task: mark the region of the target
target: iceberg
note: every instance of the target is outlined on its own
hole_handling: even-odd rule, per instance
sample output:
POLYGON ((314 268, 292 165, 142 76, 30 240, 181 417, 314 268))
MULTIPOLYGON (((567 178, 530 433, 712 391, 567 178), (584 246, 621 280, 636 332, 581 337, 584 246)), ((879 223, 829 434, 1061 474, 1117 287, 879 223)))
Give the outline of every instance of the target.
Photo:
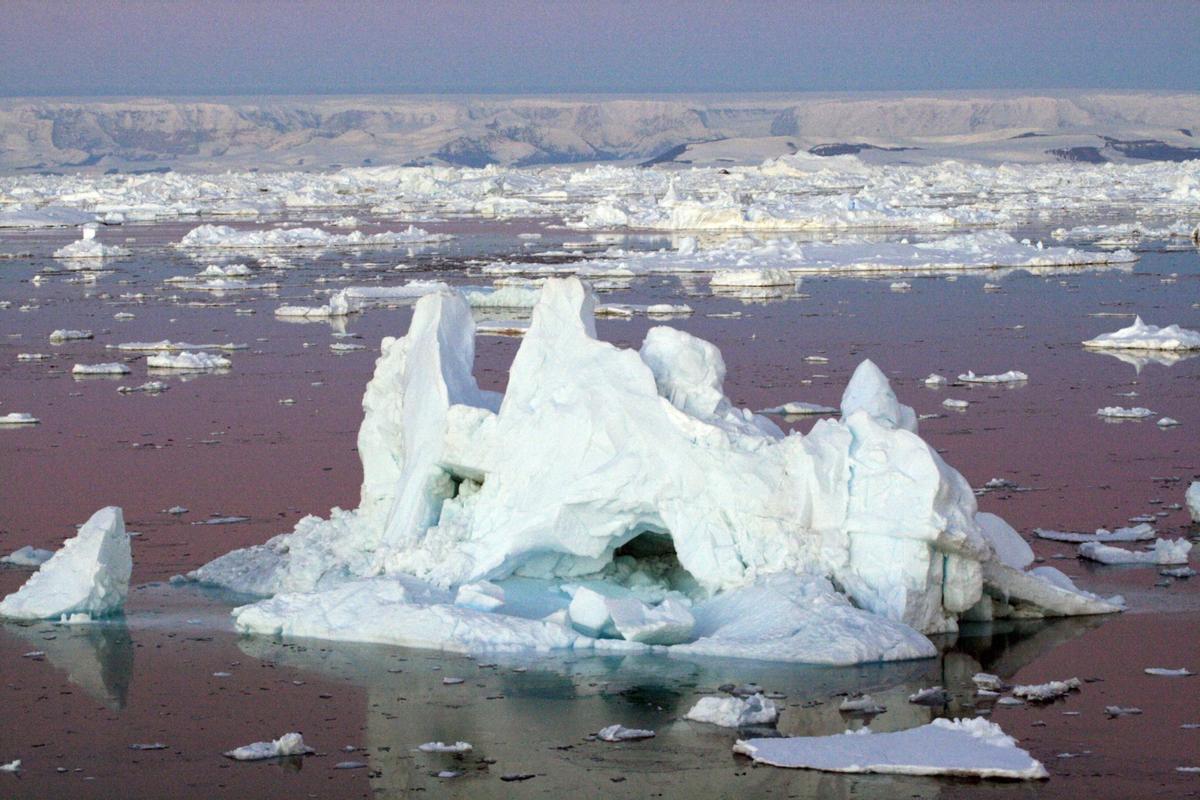
POLYGON ((844 392, 839 419, 821 419, 808 434, 785 434, 769 419, 733 405, 724 393, 725 362, 714 345, 671 327, 652 327, 639 350, 623 349, 595 338, 592 291, 576 278, 547 280, 514 360, 504 396, 478 388, 473 372, 476 327, 466 298, 446 288, 419 299, 406 337, 385 339, 364 399, 358 446, 364 474, 358 509, 302 519, 293 532, 223 556, 189 573, 197 581, 265 598, 233 610, 236 628, 245 632, 396 644, 454 651, 600 649, 835 664, 929 657, 937 651, 925 635, 956 630, 958 618, 986 602, 988 616, 1108 613, 1120 609, 1079 590, 1001 561, 967 481, 918 436, 914 410, 900 403, 881 370, 868 360, 859 365, 844 392))
POLYGON ((1193 481, 1189 486, 1185 494, 1185 501, 1191 518, 1193 522, 1200 523, 1200 481, 1193 481))
POLYGON ((831 736, 778 738, 739 740, 734 746, 734 752, 748 756, 757 762, 780 767, 820 770, 829 772, 961 776, 1018 780, 1036 780, 1049 778, 1047 770, 998 726, 983 718, 968 719, 936 719, 927 725, 892 733, 874 733, 868 728, 831 736))
POLYGON ((1186 351, 1191 350, 1200 350, 1200 332, 1182 328, 1177 324, 1162 327, 1145 324, 1138 315, 1132 325, 1114 332, 1103 334, 1082 343, 1085 347, 1097 349, 1186 351))
POLYGON ((125 530, 121 507, 111 506, 99 510, 81 527, 77 535, 69 540, 31 576, 19 590, 0 601, 0 618, 25 620, 58 619, 67 622, 85 621, 118 613, 122 610, 128 591, 132 565, 129 537, 125 530))
POLYGON ((131 254, 131 250, 115 245, 105 245, 95 238, 97 226, 89 223, 82 228, 82 238, 56 250, 53 254, 55 258, 64 259, 101 259, 123 257, 131 254))
POLYGON ((738 728, 759 725, 773 725, 778 718, 779 713, 774 702, 766 698, 759 692, 747 698, 731 697, 703 697, 687 712, 685 719, 730 728, 738 728))

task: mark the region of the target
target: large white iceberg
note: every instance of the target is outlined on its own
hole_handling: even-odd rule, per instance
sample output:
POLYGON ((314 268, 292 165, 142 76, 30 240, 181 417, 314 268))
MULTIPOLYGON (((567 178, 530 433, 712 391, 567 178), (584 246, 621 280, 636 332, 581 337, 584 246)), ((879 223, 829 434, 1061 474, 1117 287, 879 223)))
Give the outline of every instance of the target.
POLYGON ((197 580, 271 598, 234 611, 240 630, 462 650, 666 645, 674 652, 837 664, 931 656, 936 651, 924 634, 954 630, 958 616, 987 602, 990 617, 1021 607, 1022 614, 1103 613, 1117 609, 1085 593, 1068 591, 999 561, 978 519, 972 487, 918 436, 915 412, 898 402, 882 372, 868 360, 860 365, 843 395, 841 420, 820 420, 807 435, 785 435, 770 420, 733 406, 722 391, 725 365, 715 346, 671 327, 652 327, 638 352, 595 339, 592 294, 574 278, 547 282, 512 367, 505 396, 480 390, 473 376, 475 328, 466 299, 442 290, 419 300, 407 336, 385 341, 363 401, 365 414, 357 442, 365 473, 358 510, 302 519, 293 533, 223 556, 190 574, 197 580), (500 586, 491 611, 453 603, 458 589, 484 581, 500 586), (1001 583, 985 594, 985 567, 994 564, 1001 583))
POLYGON ((77 535, 69 540, 31 576, 19 590, 0 601, 0 618, 31 620, 56 619, 73 622, 101 617, 120 612, 127 596, 132 566, 129 538, 125 530, 121 507, 111 506, 99 510, 81 527, 77 535))

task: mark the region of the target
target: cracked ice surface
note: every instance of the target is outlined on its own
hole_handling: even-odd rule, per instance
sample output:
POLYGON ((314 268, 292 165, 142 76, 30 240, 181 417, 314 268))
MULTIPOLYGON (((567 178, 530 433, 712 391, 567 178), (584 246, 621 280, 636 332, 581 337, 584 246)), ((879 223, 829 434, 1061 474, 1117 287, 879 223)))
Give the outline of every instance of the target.
POLYGON ((270 598, 234 611, 238 629, 252 632, 387 643, 450 650, 606 648, 836 664, 927 657, 936 651, 924 634, 955 629, 958 615, 1108 613, 1118 607, 1025 568, 1021 560, 996 561, 997 525, 980 522, 971 486, 919 437, 913 409, 899 403, 882 371, 866 360, 845 389, 840 419, 820 420, 807 435, 784 435, 771 420, 733 406, 723 393, 725 365, 715 346, 670 327, 652 328, 639 352, 595 339, 592 293, 574 278, 547 281, 514 361, 505 396, 479 390, 473 375, 475 328, 468 303, 458 292, 437 291, 418 301, 407 336, 385 341, 363 401, 365 415, 357 442, 365 474, 358 510, 302 519, 293 533, 221 557, 190 574, 194 579, 270 598))

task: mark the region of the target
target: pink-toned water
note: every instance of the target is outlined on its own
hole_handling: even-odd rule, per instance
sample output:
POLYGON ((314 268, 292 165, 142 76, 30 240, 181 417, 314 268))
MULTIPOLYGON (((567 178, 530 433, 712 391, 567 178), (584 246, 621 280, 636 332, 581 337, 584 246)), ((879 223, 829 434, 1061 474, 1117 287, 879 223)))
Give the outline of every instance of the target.
MULTIPOLYGON (((1159 584, 1156 570, 1087 567, 1068 546, 1034 541, 1036 552, 1095 592, 1126 594, 1132 611, 1112 619, 1025 625, 1019 633, 958 639, 942 658, 915 664, 830 671, 732 662, 693 664, 672 659, 531 659, 487 669, 459 657, 308 642, 299 646, 238 639, 229 631, 226 602, 160 583, 225 552, 287 530, 303 515, 356 505, 361 474, 354 446, 362 393, 380 336, 404 333, 410 310, 374 310, 348 323, 369 350, 335 356, 328 325, 280 323, 270 313, 282 300, 311 297, 314 277, 340 273, 347 259, 356 283, 375 272, 360 262, 419 264, 413 272, 383 272, 386 283, 431 276, 457 283, 487 283, 464 272, 462 256, 513 251, 517 226, 465 223, 451 257, 331 254, 287 274, 277 298, 259 292, 221 297, 161 290, 163 277, 196 271, 196 263, 165 248, 142 255, 141 246, 178 240, 187 226, 130 227, 140 254, 91 285, 28 281, 69 233, 6 234, 0 249, 34 251, 35 258, 1 262, 0 299, 14 302, 0 317, 0 412, 32 411, 42 425, 0 431, 0 552, 30 544, 53 548, 100 505, 121 504, 134 539, 135 581, 125 624, 86 634, 50 625, 0 627, 5 719, 0 728, 0 761, 23 758, 24 773, 0 776, 0 797, 396 796, 422 789, 451 796, 598 794, 617 796, 1013 796, 1179 797, 1200 792, 1200 779, 1174 767, 1200 764, 1200 731, 1179 727, 1200 720, 1195 680, 1146 677, 1144 666, 1200 666, 1200 581, 1159 584), (673 725, 701 689, 751 679, 788 694, 783 731, 826 734, 846 726, 829 708, 842 690, 893 694, 875 729, 906 728, 931 712, 904 707, 905 692, 939 682, 966 697, 973 669, 993 669, 1020 683, 1070 677, 1099 678, 1067 701, 1043 708, 997 709, 992 717, 1048 765, 1053 778, 1036 786, 794 773, 750 766, 730 755, 728 734, 673 725), (116 360, 103 344, 162 339, 248 343, 227 374, 172 379, 162 396, 118 395, 115 387, 147 381, 141 360, 126 380, 72 380, 71 364, 116 360), (326 754, 298 768, 227 763, 220 751, 294 729, 326 754), (615 721, 660 730, 651 743, 600 747, 585 735, 615 721), (480 753, 447 763, 411 752, 412 746, 437 738, 472 740, 480 753), (44 337, 55 328, 93 328, 96 340, 51 346, 44 337), (1138 705, 1141 716, 1105 719, 1105 705, 1138 705), (191 525, 212 514, 251 517, 234 525, 191 525), (233 306, 191 307, 187 301, 235 302, 257 314, 235 315, 233 306), (18 352, 54 352, 51 362, 17 363, 18 352), (470 679, 462 687, 442 687, 439 677, 457 671, 470 679), (502 772, 535 772, 528 782, 501 783, 502 772), (450 782, 430 776, 445 766, 468 773, 450 782), (331 770, 342 760, 365 760, 368 770, 331 770), (129 743, 168 743, 162 751, 130 751, 129 743), (178 518, 161 511, 176 504, 191 510, 178 518), (132 291, 150 295, 140 302, 118 299, 132 291), (339 754, 343 744, 371 749, 339 754), (33 297, 40 308, 16 311, 33 297)), ((802 297, 762 304, 717 297, 667 278, 649 278, 609 298, 614 302, 688 302, 698 313, 669 322, 718 344, 728 365, 727 392, 736 403, 758 409, 796 399, 835 405, 854 365, 869 356, 888 372, 902 401, 940 417, 921 422, 921 432, 976 487, 997 476, 1034 490, 987 492, 979 502, 1027 534, 1034 526, 1085 531, 1162 511, 1161 535, 1194 535, 1184 511, 1168 511, 1200 469, 1200 358, 1141 370, 1081 348, 1077 342, 1129 322, 1090 313, 1140 313, 1149 322, 1200 327, 1200 256, 1148 253, 1133 273, 908 278, 912 292, 891 293, 886 279, 805 279, 802 297), (1032 376, 1023 386, 928 389, 920 382, 931 370, 952 377, 969 369, 982 373, 1019 369, 1032 376), (1104 423, 1093 412, 1106 405, 1149 406, 1157 415, 1145 422, 1104 423), (941 408, 948 395, 972 401, 962 414, 941 408), (1152 423, 1162 414, 1184 425, 1163 431, 1152 423)), ((477 374, 484 387, 501 389, 517 340, 483 337, 477 348, 477 374)), ((601 337, 636 347, 652 322, 600 320, 601 337)), ((14 590, 29 573, 0 569, 0 594, 14 590)))

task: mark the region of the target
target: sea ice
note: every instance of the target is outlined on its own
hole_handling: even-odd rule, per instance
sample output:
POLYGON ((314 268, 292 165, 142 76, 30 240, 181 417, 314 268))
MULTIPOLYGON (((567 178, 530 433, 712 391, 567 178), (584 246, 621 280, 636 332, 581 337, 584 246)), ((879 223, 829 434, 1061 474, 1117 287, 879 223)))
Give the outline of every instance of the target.
POLYGON ((28 579, 18 591, 0 600, 0 617, 14 619, 60 619, 73 622, 82 619, 97 618, 120 612, 126 599, 132 566, 129 538, 125 530, 122 512, 119 507, 111 506, 97 511, 79 530, 76 536, 70 539, 28 579))
POLYGON ((876 702, 871 695, 864 694, 857 697, 846 697, 839 705, 839 711, 846 714, 866 716, 875 716, 886 712, 886 707, 876 702))
POLYGON ((797 279, 784 269, 759 268, 753 269, 722 270, 715 272, 710 280, 710 285, 715 287, 730 288, 755 287, 790 286, 795 285, 797 279))
POLYGON ((0 563, 7 563, 15 566, 32 567, 39 567, 46 561, 54 555, 53 551, 45 550, 28 545, 20 548, 8 555, 0 559, 0 563))
POLYGON ((1122 419, 1142 419, 1153 415, 1152 410, 1142 407, 1137 407, 1127 408, 1118 406, 1102 407, 1096 411, 1097 415, 1105 418, 1122 419))
POLYGON ((93 332, 89 330, 79 330, 59 329, 52 332, 49 336, 50 343, 60 343, 66 341, 74 340, 93 339, 93 332))
POLYGON ((714 345, 670 327, 651 328, 639 352, 596 340, 591 292, 577 279, 547 281, 513 363, 505 396, 480 390, 472 373, 476 327, 464 297, 444 288, 419 299, 406 337, 385 339, 366 393, 358 446, 364 474, 359 509, 302 519, 293 533, 223 556, 191 573, 192 579, 270 598, 233 610, 239 631, 387 643, 454 651, 577 648, 641 650, 658 643, 674 653, 830 664, 929 657, 937 651, 923 634, 955 630, 957 617, 979 608, 985 590, 989 617, 1113 612, 1120 608, 1076 589, 1062 576, 1023 571, 998 560, 968 483, 918 436, 916 414, 898 401, 883 373, 868 360, 857 368, 841 400, 841 418, 820 420, 807 435, 786 435, 769 419, 735 407, 723 393, 724 362, 714 345), (486 581, 503 590, 504 606, 485 611, 497 594, 468 588, 486 581))
POLYGON ((27 412, 10 412, 4 415, 0 415, 0 426, 9 426, 39 424, 40 420, 36 418, 31 414, 27 412))
POLYGON ((1193 522, 1200 523, 1200 481, 1193 481, 1189 486, 1185 494, 1185 501, 1191 518, 1193 522))
POLYGON ((418 751, 429 753, 451 753, 460 754, 470 752, 474 749, 470 743, 463 741, 459 741, 448 744, 438 741, 424 743, 418 746, 418 751))
POLYGON ((710 696, 702 698, 687 712, 685 719, 730 728, 775 724, 779 714, 774 702, 757 693, 747 698, 710 696))
POLYGON ((1101 335, 1083 342, 1084 347, 1103 349, 1162 350, 1191 350, 1200 349, 1200 332, 1184 329, 1177 324, 1163 327, 1144 324, 1139 315, 1132 325, 1114 332, 1101 335))
POLYGON ((55 258, 66 259, 101 259, 127 256, 131 254, 128 249, 115 245, 105 245, 95 238, 97 226, 89 224, 82 227, 82 238, 56 250, 53 254, 55 258))
POLYGON ((1011 383, 1024 382, 1028 380, 1028 374, 1015 370, 1011 370, 1006 372, 998 374, 991 374, 977 375, 972 371, 959 375, 958 380, 969 383, 1011 383))
POLYGON ((778 406, 762 410, 758 413, 788 416, 837 414, 837 409, 824 405, 800 401, 791 401, 778 406))
POLYGON ((183 351, 178 353, 164 352, 149 356, 146 361, 147 367, 154 369, 181 371, 205 371, 226 369, 230 367, 232 362, 227 358, 210 354, 205 352, 193 352, 183 351))
POLYGON ((121 375, 128 374, 132 371, 126 364, 114 362, 109 363, 89 364, 75 364, 72 369, 72 374, 85 376, 92 375, 121 375))
POLYGON ((301 734, 296 732, 290 732, 273 741, 262 741, 239 747, 224 753, 226 757, 240 761, 250 761, 284 757, 309 755, 315 752, 312 748, 307 746, 304 742, 301 734))
POLYGON ((310 248, 365 247, 383 247, 444 241, 454 237, 444 234, 435 234, 410 225, 405 231, 385 232, 367 235, 357 230, 347 234, 332 234, 316 228, 279 228, 268 230, 238 230, 228 226, 205 224, 193 229, 175 246, 184 249, 265 250, 310 248))
POLYGON ((1072 678, 1065 681, 1052 681, 1042 684, 1013 686, 1012 695, 1032 702, 1045 703, 1050 702, 1073 691, 1078 692, 1083 684, 1078 678, 1072 678))
POLYGON ((1144 672, 1149 675, 1165 677, 1187 677, 1196 674, 1185 668, 1178 668, 1174 669, 1168 668, 1153 667, 1144 669, 1144 672))
POLYGON ((616 742, 637 740, 651 738, 655 737, 655 732, 650 730, 627 728, 618 724, 615 724, 602 729, 597 733, 597 737, 602 740, 608 742, 616 742))
POLYGON ((1152 549, 1145 551, 1132 551, 1096 542, 1086 542, 1079 545, 1079 557, 1111 565, 1133 564, 1148 565, 1167 565, 1186 564, 1193 543, 1183 538, 1173 540, 1158 538, 1152 549))
POLYGON ((1005 734, 999 726, 982 718, 953 720, 937 719, 926 725, 893 733, 874 733, 868 728, 830 736, 738 740, 733 750, 758 762, 774 766, 836 772, 917 775, 942 775, 1025 780, 1048 778, 1048 773, 1043 765, 1017 746, 1016 740, 1005 734))
POLYGON ((1093 534, 1051 530, 1035 528, 1033 533, 1039 538, 1055 541, 1080 544, 1086 542, 1098 542, 1102 543, 1144 541, 1156 538, 1155 530, 1149 523, 1141 523, 1131 527, 1124 527, 1111 531, 1102 527, 1093 534))

